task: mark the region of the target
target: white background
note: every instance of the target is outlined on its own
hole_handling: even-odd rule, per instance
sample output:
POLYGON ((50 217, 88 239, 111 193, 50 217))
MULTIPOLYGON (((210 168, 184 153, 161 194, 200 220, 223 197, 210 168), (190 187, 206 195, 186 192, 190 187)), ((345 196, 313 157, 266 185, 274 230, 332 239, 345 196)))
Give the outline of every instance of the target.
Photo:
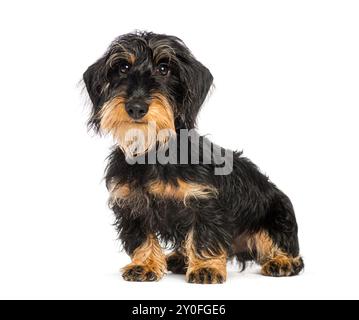
POLYGON ((258 299, 267 298, 359 298, 358 245, 358 187, 359 29, 359 5, 357 1, 304 0, 298 1, 138 1, 14 1, 0 3, 0 94, 1 113, 0 134, 1 144, 0 189, 0 298, 104 298, 117 299, 148 298, 258 299), (300 228, 301 249, 306 263, 306 272, 299 277, 278 279, 261 277, 255 267, 239 274, 236 266, 230 266, 229 281, 221 286, 186 285, 183 277, 169 274, 160 283, 125 283, 118 272, 129 260, 116 240, 112 214, 107 207, 107 192, 102 179, 106 156, 112 143, 110 139, 101 139, 87 133, 85 125, 88 113, 85 96, 77 85, 85 69, 101 55, 115 36, 138 29, 177 35, 183 39, 201 61, 211 70, 215 78, 216 89, 201 113, 199 125, 200 133, 210 133, 213 141, 228 148, 241 149, 293 199, 300 228))

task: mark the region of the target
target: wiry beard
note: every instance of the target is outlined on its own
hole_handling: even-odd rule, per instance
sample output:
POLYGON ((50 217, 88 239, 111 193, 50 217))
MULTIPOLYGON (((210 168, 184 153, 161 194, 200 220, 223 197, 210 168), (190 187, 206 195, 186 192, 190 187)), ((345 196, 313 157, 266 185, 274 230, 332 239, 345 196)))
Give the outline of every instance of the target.
POLYGON ((106 134, 111 134, 119 146, 123 151, 128 159, 143 155, 157 146, 161 147, 165 146, 168 142, 175 134, 174 119, 172 109, 167 99, 159 93, 153 96, 149 107, 149 111, 141 120, 137 121, 133 120, 127 113, 125 109, 125 98, 118 96, 106 103, 103 107, 99 115, 100 119, 100 128, 106 134))

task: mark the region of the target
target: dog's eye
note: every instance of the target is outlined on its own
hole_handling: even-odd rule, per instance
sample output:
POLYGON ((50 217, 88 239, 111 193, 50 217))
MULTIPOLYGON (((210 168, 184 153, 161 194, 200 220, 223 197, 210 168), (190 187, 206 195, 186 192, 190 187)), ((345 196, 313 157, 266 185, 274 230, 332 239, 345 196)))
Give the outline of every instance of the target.
POLYGON ((126 74, 127 74, 131 67, 132 66, 128 63, 126 62, 122 62, 124 63, 121 63, 119 69, 121 73, 126 74))
POLYGON ((165 76, 169 73, 169 68, 168 64, 164 63, 162 63, 157 67, 157 71, 160 75, 165 76))

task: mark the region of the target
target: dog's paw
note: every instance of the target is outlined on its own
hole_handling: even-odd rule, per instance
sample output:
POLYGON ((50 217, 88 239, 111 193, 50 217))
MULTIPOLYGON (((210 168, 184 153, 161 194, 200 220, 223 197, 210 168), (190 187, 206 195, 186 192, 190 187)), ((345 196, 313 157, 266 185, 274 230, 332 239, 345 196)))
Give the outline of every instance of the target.
POLYGON ((122 276, 124 280, 129 281, 143 282, 147 281, 149 282, 158 281, 163 277, 163 273, 156 271, 145 265, 136 265, 130 264, 123 269, 123 273, 122 276))
POLYGON ((186 274, 187 268, 185 261, 185 257, 181 254, 176 252, 174 252, 166 256, 167 267, 168 271, 171 271, 172 273, 179 274, 186 274))
POLYGON ((225 282, 225 275, 224 275, 216 269, 212 268, 201 268, 194 270, 187 273, 187 280, 189 283, 202 284, 221 284, 225 282))
POLYGON ((301 257, 293 258, 288 257, 284 256, 278 256, 267 262, 262 266, 262 272, 261 270, 262 275, 274 277, 285 277, 292 276, 296 275, 300 273, 304 266, 303 261, 301 257))

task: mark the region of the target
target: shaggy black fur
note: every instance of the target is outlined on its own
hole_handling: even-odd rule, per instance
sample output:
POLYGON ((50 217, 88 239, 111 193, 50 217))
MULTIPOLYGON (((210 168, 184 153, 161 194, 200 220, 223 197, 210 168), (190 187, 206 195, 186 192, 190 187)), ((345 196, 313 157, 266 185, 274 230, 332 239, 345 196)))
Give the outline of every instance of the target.
MULTIPOLYGON (((275 247, 288 256, 294 258, 299 256, 299 247, 297 235, 297 225, 292 205, 288 197, 281 191, 246 158, 239 153, 234 154, 232 174, 226 175, 214 175, 215 164, 203 164, 202 158, 197 165, 166 164, 130 164, 126 162, 125 156, 119 147, 115 147, 110 156, 105 181, 130 185, 137 193, 136 200, 128 203, 112 204, 119 236, 127 253, 132 254, 146 239, 149 234, 157 234, 164 243, 171 244, 175 250, 180 250, 190 230, 192 230, 197 252, 211 252, 214 256, 226 250, 228 257, 237 256, 240 261, 257 260, 257 253, 253 250, 236 249, 233 242, 242 235, 253 235, 259 232, 266 232, 272 240, 275 247), (174 199, 162 199, 149 194, 146 189, 149 181, 160 181, 175 184, 178 178, 184 181, 213 186, 218 190, 218 196, 207 199, 192 199, 185 204, 174 199)), ((125 90, 128 100, 134 95, 148 101, 152 92, 160 92, 169 100, 173 109, 176 131, 194 128, 197 116, 211 86, 213 79, 209 70, 196 60, 182 41, 175 37, 150 33, 136 33, 124 35, 116 39, 105 54, 84 73, 84 79, 93 107, 89 125, 96 130, 100 130, 100 111, 105 102, 109 100, 125 90), (137 60, 126 75, 118 71, 124 67, 122 59, 116 60, 116 53, 130 52, 137 60), (157 66, 162 63, 169 67, 170 73, 164 76, 156 72, 157 66), (161 50, 166 50, 163 58, 155 62, 152 55, 161 50)), ((180 256, 168 262, 169 269, 181 273, 185 271, 185 258, 180 256)), ((304 266, 301 259, 300 265, 289 275, 298 274, 304 266)))

